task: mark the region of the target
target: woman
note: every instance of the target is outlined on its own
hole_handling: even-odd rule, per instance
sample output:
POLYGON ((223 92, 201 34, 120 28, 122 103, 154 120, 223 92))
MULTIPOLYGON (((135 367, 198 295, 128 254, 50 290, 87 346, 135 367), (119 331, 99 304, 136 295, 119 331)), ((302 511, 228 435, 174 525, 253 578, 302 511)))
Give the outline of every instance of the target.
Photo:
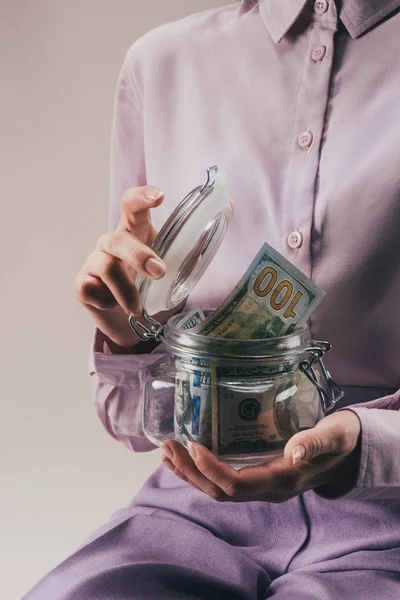
POLYGON ((235 3, 156 28, 137 41, 127 53, 118 82, 112 140, 111 234, 102 235, 77 278, 77 296, 97 323, 91 372, 97 411, 108 432, 136 453, 153 449, 141 430, 141 384, 144 368, 163 353, 155 344, 139 343, 127 323, 127 314, 139 314, 140 302, 134 283, 137 271, 151 278, 162 278, 166 268, 149 247, 157 231, 183 195, 203 180, 205 168, 215 163, 226 173, 236 211, 227 236, 215 259, 188 300, 187 307, 215 308, 236 283, 263 242, 267 241, 318 284, 327 294, 310 321, 313 339, 329 339, 334 348, 325 361, 334 378, 344 385, 345 395, 341 408, 310 430, 295 435, 286 446, 284 456, 262 466, 234 471, 197 443, 188 452, 178 443, 168 442, 162 463, 128 507, 122 510, 25 596, 26 600, 77 600, 171 598, 239 599, 288 598, 313 600, 398 598, 400 594, 400 363, 399 358, 400 152, 399 147, 400 3, 389 0, 257 1, 235 3))

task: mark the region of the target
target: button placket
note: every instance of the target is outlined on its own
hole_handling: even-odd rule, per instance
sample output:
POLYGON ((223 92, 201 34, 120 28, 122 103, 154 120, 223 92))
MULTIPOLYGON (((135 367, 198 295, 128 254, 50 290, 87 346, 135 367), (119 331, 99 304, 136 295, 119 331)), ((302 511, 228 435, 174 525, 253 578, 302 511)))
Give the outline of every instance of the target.
POLYGON ((309 40, 309 45, 304 54, 305 65, 296 100, 296 110, 293 125, 293 137, 282 200, 282 247, 287 253, 289 259, 309 277, 312 272, 312 228, 315 223, 314 215, 315 197, 315 182, 318 174, 321 138, 324 129, 329 97, 331 71, 333 63, 333 40, 337 27, 337 21, 332 19, 332 5, 327 4, 326 14, 315 14, 309 40), (316 69, 316 63, 321 67, 316 69))

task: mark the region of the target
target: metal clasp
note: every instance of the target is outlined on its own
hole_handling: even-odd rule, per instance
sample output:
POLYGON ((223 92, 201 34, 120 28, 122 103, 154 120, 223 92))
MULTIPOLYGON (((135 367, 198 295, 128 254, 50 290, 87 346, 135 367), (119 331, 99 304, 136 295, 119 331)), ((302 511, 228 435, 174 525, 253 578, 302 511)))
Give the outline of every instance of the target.
POLYGON ((162 334, 163 332, 164 326, 147 314, 147 313, 144 309, 141 315, 146 324, 144 324, 134 319, 133 315, 130 315, 129 320, 129 324, 132 329, 141 341, 146 341, 153 339, 157 341, 157 342, 161 342, 163 338, 162 334))
POLYGON ((306 351, 310 353, 311 357, 308 361, 304 360, 300 362, 299 368, 315 386, 319 393, 323 409, 325 413, 332 409, 335 405, 344 395, 342 388, 336 383, 323 363, 322 358, 326 352, 331 351, 331 343, 320 341, 319 342, 315 342, 316 346, 306 349, 306 351), (318 365, 325 380, 328 387, 328 392, 320 385, 314 366, 316 364, 318 365))
POLYGON ((206 169, 207 176, 205 182, 201 188, 199 193, 201 194, 206 188, 213 188, 213 187, 215 183, 216 177, 211 181, 210 175, 210 171, 215 171, 216 174, 218 171, 218 167, 219 166, 215 165, 206 169))

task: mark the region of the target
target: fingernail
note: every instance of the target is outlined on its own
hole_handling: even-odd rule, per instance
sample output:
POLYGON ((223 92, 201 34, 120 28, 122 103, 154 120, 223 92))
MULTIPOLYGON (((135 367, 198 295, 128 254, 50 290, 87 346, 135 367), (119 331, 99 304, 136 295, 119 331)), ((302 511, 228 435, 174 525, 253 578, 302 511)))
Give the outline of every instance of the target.
POLYGON ((171 449, 167 444, 163 443, 160 446, 161 449, 164 454, 171 460, 173 459, 173 453, 171 449))
POLYGON ((189 454, 194 461, 196 460, 197 456, 197 454, 192 442, 188 442, 187 445, 187 449, 189 454))
POLYGON ((163 191, 157 188, 149 188, 146 192, 145 194, 145 198, 150 201, 153 201, 158 199, 163 195, 163 191))
POLYGON ((299 462, 305 457, 306 451, 304 446, 302 445, 297 445, 292 451, 292 461, 293 465, 295 465, 299 462))
POLYGON ((165 274, 166 270, 164 263, 159 260, 153 258, 149 258, 146 262, 145 264, 145 268, 148 273, 154 277, 158 279, 162 277, 165 274))

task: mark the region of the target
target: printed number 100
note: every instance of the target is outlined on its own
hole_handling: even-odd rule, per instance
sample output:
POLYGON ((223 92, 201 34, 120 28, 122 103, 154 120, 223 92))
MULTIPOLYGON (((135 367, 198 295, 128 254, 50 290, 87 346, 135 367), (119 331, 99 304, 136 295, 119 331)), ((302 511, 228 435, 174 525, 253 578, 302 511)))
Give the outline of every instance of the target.
POLYGON ((255 294, 260 297, 265 297, 271 294, 269 301, 272 308, 277 311, 282 310, 286 305, 287 307, 283 315, 284 318, 296 318, 297 315, 294 310, 295 307, 304 294, 301 290, 297 291, 292 298, 292 295, 294 290, 293 285, 289 280, 278 281, 278 273, 274 267, 265 267, 259 274, 254 283, 253 289, 255 294))

